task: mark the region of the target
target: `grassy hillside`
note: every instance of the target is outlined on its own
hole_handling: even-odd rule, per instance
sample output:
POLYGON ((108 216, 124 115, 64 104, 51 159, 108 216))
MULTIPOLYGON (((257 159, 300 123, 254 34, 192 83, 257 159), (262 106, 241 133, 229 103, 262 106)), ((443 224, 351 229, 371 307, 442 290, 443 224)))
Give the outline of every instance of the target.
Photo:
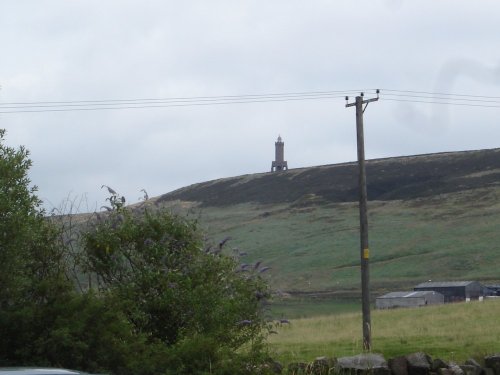
MULTIPOLYGON (((373 287, 379 291, 405 287, 427 280, 500 280, 500 260, 498 256, 500 217, 500 188, 473 190, 405 201, 375 201, 369 203, 369 215, 371 258, 371 278, 373 287)), ((346 203, 314 204, 298 207, 292 204, 264 205, 246 203, 227 207, 208 207, 192 209, 214 243, 230 235, 230 245, 248 254, 241 261, 249 263, 260 260, 272 268, 269 273, 273 286, 286 291, 304 292, 341 291, 357 290, 359 282, 359 237, 358 208, 356 203, 346 203)))
MULTIPOLYGON (((500 217, 500 150, 484 150, 376 160, 368 162, 369 215, 372 287, 380 293, 386 290, 408 288, 417 283, 428 280, 500 280, 500 260, 498 256, 500 217)), ((356 183, 357 171, 355 163, 341 164, 231 178, 194 185, 157 198, 158 203, 172 205, 180 204, 198 218, 209 237, 215 242, 228 236, 232 238, 230 245, 248 253, 241 261, 249 263, 260 260, 272 268, 268 275, 274 288, 292 292, 343 293, 357 292, 359 283, 359 226, 356 183)))
MULTIPOLYGON (((500 313, 500 300, 491 301, 453 304, 421 308, 372 311, 372 338, 373 352, 382 353, 388 358, 420 351, 424 351, 433 357, 462 363, 469 358, 482 359, 486 355, 500 352, 500 327, 494 323, 500 313)), ((286 363, 297 361, 310 361, 319 356, 337 357, 355 355, 362 351, 361 313, 353 313, 294 320, 289 324, 277 328, 278 334, 270 336, 270 343, 276 354, 276 358, 286 363)))

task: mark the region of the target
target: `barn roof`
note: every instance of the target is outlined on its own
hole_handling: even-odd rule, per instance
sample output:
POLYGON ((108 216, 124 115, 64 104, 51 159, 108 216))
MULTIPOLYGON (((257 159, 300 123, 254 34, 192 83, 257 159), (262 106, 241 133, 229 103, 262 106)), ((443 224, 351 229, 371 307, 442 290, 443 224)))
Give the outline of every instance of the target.
POLYGON ((467 286, 474 283, 478 283, 475 281, 446 281, 444 282, 425 282, 417 285, 415 288, 433 288, 440 287, 438 288, 449 287, 462 287, 467 286))
POLYGON ((432 295, 439 294, 439 293, 432 291, 404 291, 400 292, 391 292, 377 298, 385 299, 396 298, 421 298, 426 296, 427 295, 432 295))
POLYGON ((500 284, 489 284, 487 285, 484 286, 491 289, 500 289, 500 284))

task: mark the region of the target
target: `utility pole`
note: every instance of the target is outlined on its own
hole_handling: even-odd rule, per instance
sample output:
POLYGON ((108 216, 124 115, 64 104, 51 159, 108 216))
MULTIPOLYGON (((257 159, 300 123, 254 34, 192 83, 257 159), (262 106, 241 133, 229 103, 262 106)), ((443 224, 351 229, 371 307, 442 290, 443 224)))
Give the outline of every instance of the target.
POLYGON ((377 88, 377 98, 363 100, 363 93, 356 97, 354 103, 348 103, 349 98, 346 95, 346 107, 356 106, 357 149, 359 172, 359 201, 360 223, 360 247, 361 269, 362 308, 363 349, 368 351, 371 350, 371 328, 370 305, 369 274, 369 254, 368 232, 367 201, 366 174, 365 163, 364 140, 363 119, 363 115, 369 103, 379 100, 379 91, 377 88))

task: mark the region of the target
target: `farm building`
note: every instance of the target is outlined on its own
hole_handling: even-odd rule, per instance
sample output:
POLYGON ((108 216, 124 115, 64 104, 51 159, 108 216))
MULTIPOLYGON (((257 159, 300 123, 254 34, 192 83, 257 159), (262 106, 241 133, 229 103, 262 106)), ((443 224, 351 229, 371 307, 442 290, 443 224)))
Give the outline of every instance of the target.
POLYGON ((386 309, 404 307, 417 307, 436 304, 444 304, 444 296, 438 292, 430 291, 411 291, 409 292, 392 292, 377 298, 376 299, 376 309, 386 309))
POLYGON ((500 296, 500 285, 498 284, 491 284, 489 285, 485 285, 485 296, 500 296))
POLYGON ((462 281, 458 282, 425 282, 418 285, 413 289, 416 291, 434 291, 444 295, 444 302, 454 302, 476 300, 482 300, 484 295, 484 287, 478 281, 462 281))

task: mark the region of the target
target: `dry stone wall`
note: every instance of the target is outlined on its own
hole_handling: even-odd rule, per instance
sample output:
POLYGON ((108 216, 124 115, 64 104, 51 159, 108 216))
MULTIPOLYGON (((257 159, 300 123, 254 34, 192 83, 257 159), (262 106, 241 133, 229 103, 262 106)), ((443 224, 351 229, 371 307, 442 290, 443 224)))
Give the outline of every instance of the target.
POLYGON ((464 364, 449 363, 437 358, 432 358, 425 353, 419 352, 386 360, 381 354, 369 353, 361 354, 354 356, 337 358, 319 357, 311 363, 304 363, 298 362, 289 364, 286 369, 276 366, 274 368, 276 374, 297 375, 406 375, 500 375, 500 354, 497 354, 485 357, 481 364, 473 359, 468 359, 464 364))

